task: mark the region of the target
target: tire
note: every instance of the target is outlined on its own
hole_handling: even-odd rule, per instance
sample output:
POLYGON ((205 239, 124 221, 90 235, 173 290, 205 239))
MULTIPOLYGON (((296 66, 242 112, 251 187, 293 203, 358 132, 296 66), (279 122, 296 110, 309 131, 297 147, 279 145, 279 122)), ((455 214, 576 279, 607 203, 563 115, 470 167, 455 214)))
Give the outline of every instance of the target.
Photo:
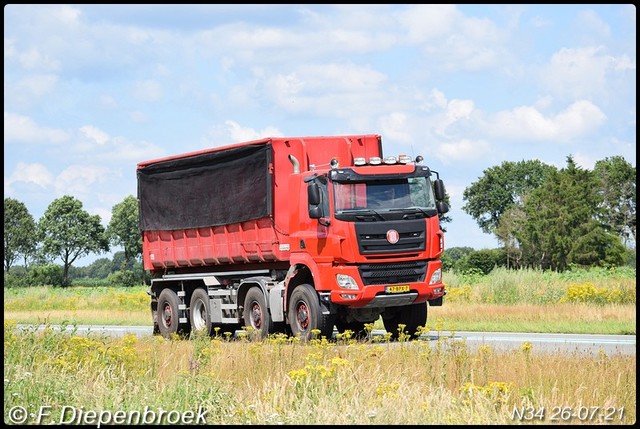
POLYGON ((417 332, 419 326, 425 326, 427 318, 427 302, 416 304, 407 306, 399 307, 389 314, 383 314, 382 316, 385 329, 390 334, 392 339, 399 339, 399 325, 404 324, 405 325, 403 333, 409 335, 412 339, 417 338, 416 332, 417 332))
POLYGON ((266 338, 267 336, 275 331, 267 305, 266 298, 262 290, 258 287, 253 287, 248 290, 244 303, 243 318, 246 327, 250 327, 255 331, 258 338, 266 338))
POLYGON ((168 289, 163 289, 158 298, 158 304, 157 308, 158 316, 158 330, 161 335, 166 338, 170 338, 172 334, 187 335, 190 330, 190 325, 179 322, 180 314, 179 307, 180 301, 175 291, 168 289))
POLYGON ((367 334, 365 327, 365 323, 356 321, 349 322, 345 322, 336 320, 336 327, 339 332, 343 333, 347 330, 352 331, 353 338, 359 339, 366 338, 367 334))
POLYGON ((288 317, 293 337, 298 337, 303 341, 309 341, 315 337, 314 330, 320 330, 319 338, 326 337, 328 340, 332 338, 334 322, 335 318, 334 315, 323 315, 318 296, 314 288, 308 284, 301 284, 296 287, 292 293, 289 302, 288 309, 288 317))
POLYGON ((213 326, 211 320, 211 315, 210 300, 207 291, 203 288, 198 288, 193 291, 190 302, 190 311, 189 311, 191 327, 192 331, 205 330, 210 337, 213 333, 213 326))

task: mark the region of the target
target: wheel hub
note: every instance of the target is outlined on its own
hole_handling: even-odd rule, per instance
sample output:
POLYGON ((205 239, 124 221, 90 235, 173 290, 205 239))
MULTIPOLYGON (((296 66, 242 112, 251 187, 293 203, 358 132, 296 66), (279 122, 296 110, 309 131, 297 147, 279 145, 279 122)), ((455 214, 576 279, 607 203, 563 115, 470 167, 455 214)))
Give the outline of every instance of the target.
POLYGON ((165 305, 163 312, 163 319, 165 326, 171 326, 172 322, 172 311, 170 306, 169 305, 165 305))
POLYGON ((307 307, 303 304, 298 307, 297 315, 297 319, 301 328, 305 329, 307 328, 309 324, 308 311, 307 307))
POLYGON ((254 327, 256 328, 260 328, 262 323, 261 322, 262 317, 261 316, 261 309, 259 305, 254 303, 252 307, 252 322, 254 327))

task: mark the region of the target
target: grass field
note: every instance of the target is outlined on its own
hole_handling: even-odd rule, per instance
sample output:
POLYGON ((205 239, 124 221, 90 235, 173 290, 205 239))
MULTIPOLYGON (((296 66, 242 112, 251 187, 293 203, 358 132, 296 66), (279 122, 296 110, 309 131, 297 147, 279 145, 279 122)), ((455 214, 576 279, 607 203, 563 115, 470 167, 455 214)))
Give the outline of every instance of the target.
POLYGON ((330 342, 317 339, 305 344, 283 336, 274 336, 262 341, 251 341, 250 335, 231 340, 196 334, 189 340, 126 336, 118 339, 95 336, 75 336, 48 329, 43 332, 17 330, 12 322, 4 322, 4 393, 5 423, 51 423, 96 424, 113 423, 116 416, 123 422, 170 423, 193 423, 197 415, 202 417, 196 423, 223 424, 507 424, 531 423, 552 424, 633 424, 636 419, 636 356, 599 354, 595 356, 576 353, 557 354, 534 353, 533 346, 527 342, 509 352, 499 352, 486 345, 472 352, 464 343, 447 340, 385 343, 355 342, 346 337, 330 342))
MULTIPOLYGON (((443 307, 429 307, 428 323, 432 328, 437 324, 444 324, 447 330, 467 331, 578 333, 609 334, 636 334, 636 283, 635 270, 623 268, 580 270, 560 274, 528 270, 510 271, 498 269, 486 276, 466 276, 446 272, 444 276, 447 292, 443 307)), ((4 319, 21 323, 60 323, 104 325, 151 325, 149 297, 144 286, 130 287, 76 287, 65 288, 37 287, 4 290, 4 319)), ((374 328, 384 329, 379 320, 374 328)))
MULTIPOLYGON (((526 341, 509 351, 499 351, 485 345, 473 350, 463 342, 438 336, 438 340, 397 341, 355 341, 341 334, 335 341, 317 340, 302 344, 296 338, 274 335, 262 341, 254 341, 250 330, 237 338, 208 336, 195 332, 189 339, 127 336, 114 338, 92 334, 82 336, 50 329, 18 329, 15 323, 150 325, 149 298, 143 286, 130 288, 94 287, 4 289, 4 423, 23 424, 171 424, 194 423, 219 424, 395 424, 597 424, 630 425, 636 422, 636 356, 600 352, 594 354, 544 352, 526 341)), ((468 330, 621 334, 636 333, 635 270, 594 270, 561 274, 530 271, 510 272, 498 270, 488 276, 445 275, 448 292, 443 307, 430 307, 427 328, 443 332, 468 330)))

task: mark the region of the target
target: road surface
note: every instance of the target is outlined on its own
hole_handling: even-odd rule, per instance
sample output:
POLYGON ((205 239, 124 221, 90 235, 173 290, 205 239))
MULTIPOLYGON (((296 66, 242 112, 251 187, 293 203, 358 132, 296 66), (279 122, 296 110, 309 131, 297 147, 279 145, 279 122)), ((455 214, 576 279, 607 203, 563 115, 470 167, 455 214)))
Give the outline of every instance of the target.
MULTIPOLYGON (((436 344, 438 339, 446 337, 446 342, 457 341, 466 343, 470 350, 474 350, 483 345, 489 345, 495 350, 506 351, 519 349, 526 342, 531 343, 533 352, 574 352, 596 354, 604 352, 608 355, 617 354, 636 355, 636 335, 559 334, 539 333, 464 332, 440 332, 432 331, 420 338, 429 339, 432 344, 436 344)), ((137 326, 77 325, 64 327, 68 331, 83 334, 93 333, 98 335, 119 336, 131 333, 141 337, 152 335, 152 326, 137 326)), ((373 336, 381 336, 385 334, 385 330, 373 330, 373 336)), ((34 326, 24 325, 17 325, 23 329, 34 329, 34 326)), ((36 329, 45 329, 43 324, 36 329)), ((62 327, 53 325, 54 330, 62 327)))

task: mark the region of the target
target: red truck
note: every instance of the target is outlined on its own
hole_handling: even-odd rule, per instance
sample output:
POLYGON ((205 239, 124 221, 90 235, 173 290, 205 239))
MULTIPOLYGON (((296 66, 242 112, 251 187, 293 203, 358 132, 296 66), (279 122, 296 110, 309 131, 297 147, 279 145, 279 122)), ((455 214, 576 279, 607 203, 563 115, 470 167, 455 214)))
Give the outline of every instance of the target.
POLYGON ((307 137, 273 137, 146 161, 137 165, 139 224, 143 241, 143 265, 152 274, 150 293, 154 332, 166 337, 205 328, 210 335, 224 330, 252 329, 261 337, 280 331, 307 340, 317 335, 331 338, 334 329, 362 334, 366 323, 375 323, 381 316, 385 329, 397 338, 401 329, 410 336, 427 323, 427 304, 441 307, 445 293, 440 258, 444 249, 444 234, 440 227, 440 216, 448 211, 444 185, 437 172, 422 164, 423 157, 383 156, 381 135, 347 135, 307 137))

